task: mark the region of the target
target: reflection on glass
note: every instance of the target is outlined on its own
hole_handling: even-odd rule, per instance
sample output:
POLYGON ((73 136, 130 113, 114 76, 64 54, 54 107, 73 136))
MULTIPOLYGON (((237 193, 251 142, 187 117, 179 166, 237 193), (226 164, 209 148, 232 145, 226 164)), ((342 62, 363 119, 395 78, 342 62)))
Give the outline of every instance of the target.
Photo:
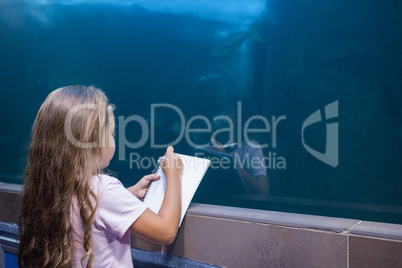
POLYGON ((237 163, 238 170, 246 189, 232 194, 226 193, 219 198, 207 194, 215 189, 202 189, 199 201, 224 205, 402 223, 402 167, 401 163, 402 145, 402 57, 401 48, 402 21, 397 11, 402 9, 402 3, 397 1, 367 2, 286 0, 162 1, 84 1, 30 1, 0 1, 0 52, 1 106, 3 110, 0 138, 0 181, 20 183, 30 129, 39 106, 49 92, 62 86, 78 84, 94 85, 103 89, 115 106, 117 134, 117 158, 113 160, 110 167, 126 185, 133 185, 133 178, 139 178, 154 170, 154 161, 171 144, 181 153, 194 155, 196 146, 229 153, 237 163), (246 155, 264 164, 243 165, 246 155), (233 132, 223 130, 233 127, 233 132), (323 155, 332 156, 329 161, 323 155))

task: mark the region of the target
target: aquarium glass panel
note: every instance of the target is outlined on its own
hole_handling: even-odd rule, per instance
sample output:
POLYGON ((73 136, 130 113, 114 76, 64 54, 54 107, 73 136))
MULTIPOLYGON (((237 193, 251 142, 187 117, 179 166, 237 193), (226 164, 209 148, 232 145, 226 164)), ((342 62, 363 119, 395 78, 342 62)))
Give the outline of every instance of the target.
POLYGON ((156 170, 158 158, 164 155, 167 146, 172 145, 178 153, 210 158, 211 165, 194 198, 193 202, 397 223, 402 223, 402 1, 288 0, 150 0, 146 1, 80 0, 0 0, 0 103, 2 117, 0 121, 0 182, 23 183, 23 174, 32 125, 40 105, 52 90, 69 85, 93 85, 102 89, 113 105, 116 124, 116 153, 108 169, 127 187, 133 185, 143 176, 156 170))

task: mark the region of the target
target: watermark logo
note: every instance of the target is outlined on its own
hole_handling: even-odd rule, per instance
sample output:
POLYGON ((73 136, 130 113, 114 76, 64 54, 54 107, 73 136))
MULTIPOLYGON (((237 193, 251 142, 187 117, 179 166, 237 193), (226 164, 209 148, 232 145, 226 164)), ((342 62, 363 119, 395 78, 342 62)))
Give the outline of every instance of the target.
MULTIPOLYGON (((236 165, 254 171, 258 167, 268 169, 286 169, 286 159, 275 152, 278 142, 277 132, 279 123, 286 121, 287 117, 283 115, 277 117, 272 115, 271 120, 261 115, 253 115, 243 122, 242 109, 242 103, 238 102, 230 116, 224 114, 209 118, 203 115, 196 115, 190 118, 186 117, 179 107, 166 103, 151 104, 150 111, 150 119, 147 120, 139 115, 132 115, 128 117, 122 116, 117 117, 119 133, 118 138, 118 160, 126 161, 127 149, 137 149, 146 145, 152 148, 164 148, 175 145, 183 139, 193 148, 208 148, 226 154, 231 154, 236 165), (177 133, 171 135, 172 140, 164 144, 157 143, 155 137, 162 134, 157 131, 156 120, 156 109, 161 113, 168 110, 176 114, 175 119, 170 119, 172 125, 179 125, 177 133), (133 142, 127 139, 126 130, 128 124, 137 124, 137 128, 140 134, 140 139, 133 142), (206 139, 196 139, 201 136, 210 138, 210 142, 205 143, 206 139), (260 144, 252 138, 256 136, 262 138, 260 144), (217 142, 217 136, 225 137, 217 142), (260 123, 255 126, 255 122, 260 123)), ((338 167, 338 122, 326 122, 326 129, 325 152, 321 152, 308 146, 305 141, 305 129, 319 122, 338 118, 338 100, 324 106, 324 115, 320 109, 311 114, 302 124, 302 144, 309 153, 319 160, 333 167, 338 167)), ((64 126, 65 133, 69 141, 76 146, 83 148, 104 147, 101 136, 99 136, 100 143, 79 141, 74 137, 72 129, 72 120, 76 113, 83 109, 97 109, 96 104, 84 103, 73 107, 67 114, 64 126)), ((158 165, 157 159, 150 159, 142 157, 136 152, 129 152, 129 158, 130 168, 137 167, 150 168, 158 165)), ((226 163, 221 163, 223 167, 226 163)))
MULTIPOLYGON (((338 132, 338 123, 326 123, 326 145, 325 154, 313 149, 305 143, 304 134, 305 128, 314 124, 322 121, 321 110, 319 109, 309 116, 304 122, 302 126, 302 142, 305 149, 312 155, 319 160, 333 167, 337 167, 339 162, 339 158, 338 151, 339 147, 338 145, 339 141, 338 132)), ((326 120, 338 117, 338 100, 325 106, 324 110, 325 118, 326 120)))

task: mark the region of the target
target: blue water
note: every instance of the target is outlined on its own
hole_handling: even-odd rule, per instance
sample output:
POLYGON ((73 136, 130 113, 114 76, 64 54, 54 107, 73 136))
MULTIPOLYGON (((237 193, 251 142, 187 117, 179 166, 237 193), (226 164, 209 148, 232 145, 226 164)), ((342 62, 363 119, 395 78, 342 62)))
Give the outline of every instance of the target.
MULTIPOLYGON (((152 118, 151 104, 166 103, 176 106, 184 113, 187 122, 193 115, 203 115, 210 118, 224 111, 235 121, 236 100, 242 103, 242 124, 254 114, 269 119, 286 116, 277 126, 275 148, 272 142, 274 130, 253 137, 262 144, 268 142, 270 146, 264 149, 264 155, 278 162, 280 157, 286 161, 286 168, 280 168, 273 164, 267 171, 270 184, 270 198, 264 198, 199 198, 203 202, 352 218, 402 223, 402 121, 402 21, 400 17, 402 6, 400 1, 279 0, 199 1, 107 1, 4 1, 0 1, 0 105, 3 117, 0 121, 0 176, 3 181, 20 183, 30 131, 36 112, 49 92, 59 87, 74 84, 94 85, 102 88, 116 107, 115 116, 140 115, 149 125, 155 120, 155 144, 168 144, 179 136, 181 127, 178 115, 173 109, 158 109, 152 118), (323 154, 326 149, 326 124, 337 123, 339 128, 338 165, 334 167, 317 159, 306 150, 301 138, 303 122, 318 109, 323 120, 304 130, 305 144, 323 154), (338 100, 338 116, 325 120, 324 107, 338 100)), ((140 149, 125 148, 125 154, 118 149, 110 167, 127 187, 151 171, 153 167, 143 168, 130 167, 129 155, 134 152, 142 157, 155 157, 163 154, 164 148, 151 148, 150 132, 147 141, 140 149)), ((143 133, 139 123, 129 123, 124 130, 129 142, 138 141, 143 133)), ((182 137, 175 146, 177 152, 193 154, 192 146, 182 137)))
POLYGON ((5 268, 15 268, 13 267, 17 268, 18 266, 17 256, 12 254, 6 253, 4 255, 4 260, 5 268))

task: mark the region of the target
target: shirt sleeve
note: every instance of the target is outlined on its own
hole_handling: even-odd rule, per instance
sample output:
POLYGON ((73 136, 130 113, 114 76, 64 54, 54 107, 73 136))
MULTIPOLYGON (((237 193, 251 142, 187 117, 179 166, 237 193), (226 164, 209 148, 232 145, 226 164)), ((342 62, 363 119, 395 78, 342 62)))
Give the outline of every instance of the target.
POLYGON ((102 180, 103 189, 100 195, 98 207, 96 212, 95 221, 96 226, 100 229, 103 229, 116 234, 117 236, 122 237, 135 220, 146 210, 146 206, 136 197, 124 187, 118 179, 109 176, 103 175, 102 180))
POLYGON ((257 163, 260 163, 257 165, 253 165, 249 170, 249 172, 254 178, 258 176, 263 175, 267 177, 267 172, 265 167, 264 166, 264 156, 261 147, 256 143, 255 142, 255 146, 249 146, 248 150, 249 156, 251 160, 256 159, 258 159, 257 163))

